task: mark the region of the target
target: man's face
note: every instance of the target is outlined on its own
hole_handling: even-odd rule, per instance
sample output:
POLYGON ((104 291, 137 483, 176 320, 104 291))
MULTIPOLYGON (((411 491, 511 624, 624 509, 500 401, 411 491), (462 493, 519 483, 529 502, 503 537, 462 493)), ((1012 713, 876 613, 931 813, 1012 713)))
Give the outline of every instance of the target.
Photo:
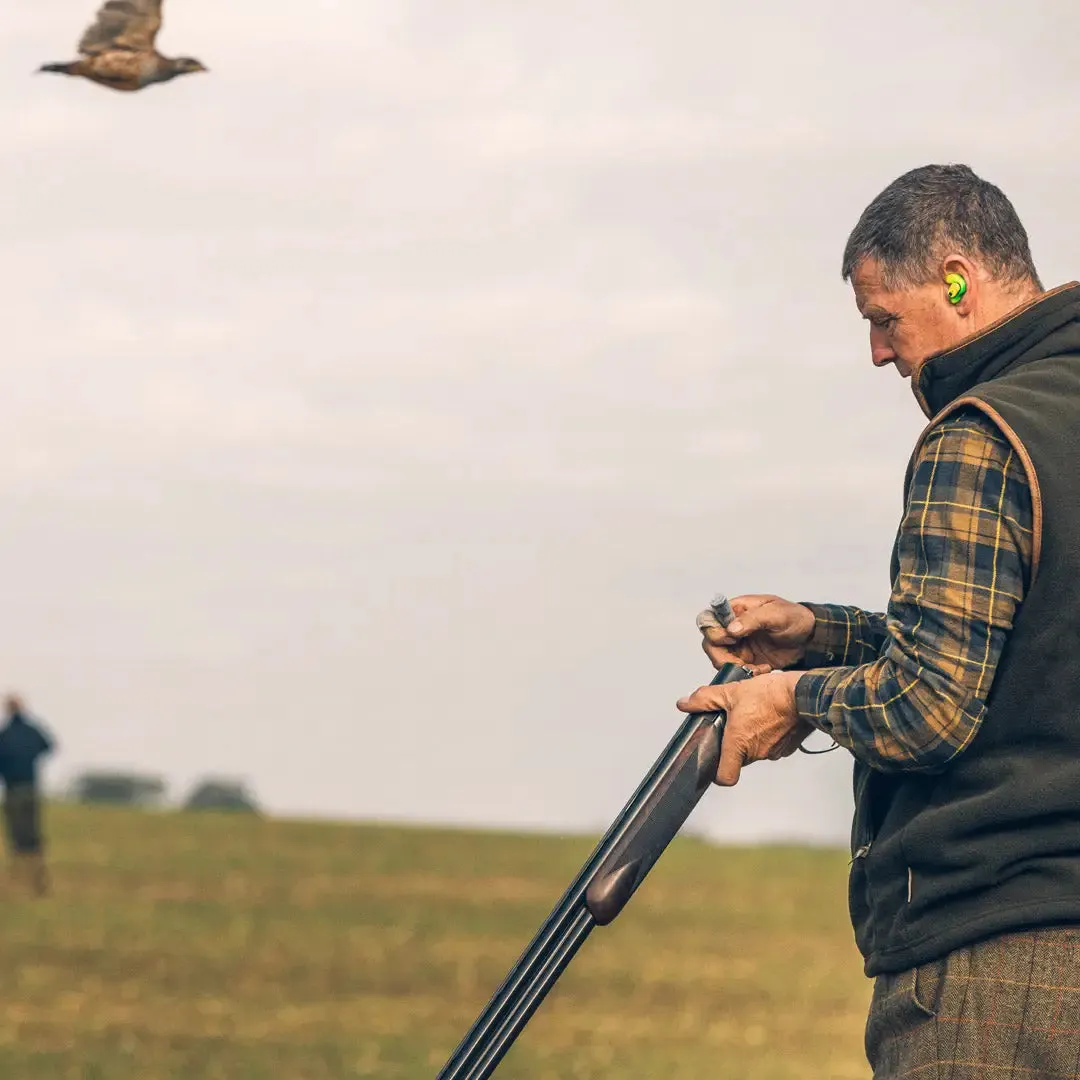
POLYGON ((866 258, 859 263, 851 279, 858 309, 870 325, 871 361, 880 368, 893 363, 902 377, 911 378, 928 357, 958 343, 966 333, 963 321, 959 319, 948 300, 944 279, 919 286, 890 290, 883 286, 878 263, 873 258, 866 258))

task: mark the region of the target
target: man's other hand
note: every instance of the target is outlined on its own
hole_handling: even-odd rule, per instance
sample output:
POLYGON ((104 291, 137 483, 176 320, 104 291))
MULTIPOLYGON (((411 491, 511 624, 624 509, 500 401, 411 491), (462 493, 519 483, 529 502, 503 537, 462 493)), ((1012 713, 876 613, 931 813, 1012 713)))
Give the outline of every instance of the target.
POLYGON ((734 683, 703 686, 677 702, 677 709, 689 713, 703 713, 724 710, 726 717, 716 783, 722 786, 735 786, 743 766, 759 760, 778 760, 795 752, 798 747, 815 728, 798 716, 794 692, 800 673, 777 671, 734 683))
POLYGON ((697 615, 697 625, 703 636, 702 647, 716 670, 729 663, 743 664, 758 674, 789 666, 801 659, 814 632, 815 618, 810 608, 770 594, 748 594, 730 599, 735 618, 727 628, 722 627, 710 608, 697 615))

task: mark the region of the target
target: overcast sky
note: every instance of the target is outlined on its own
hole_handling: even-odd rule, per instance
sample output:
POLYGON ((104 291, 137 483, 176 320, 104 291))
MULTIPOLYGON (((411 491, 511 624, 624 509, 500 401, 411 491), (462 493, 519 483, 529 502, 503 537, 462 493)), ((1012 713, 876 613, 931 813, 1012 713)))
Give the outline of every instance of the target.
MULTIPOLYGON (((32 71, 42 62, 71 59, 95 0, 20 1, 6 15, 0 50, 3 461, 0 465, 0 683, 23 692, 63 744, 47 776, 55 785, 85 766, 122 765, 164 773, 178 794, 206 771, 245 777, 270 811, 599 831, 615 815, 679 723, 674 700, 711 677, 693 618, 715 592, 762 591, 883 608, 904 467, 923 420, 906 382, 870 366, 866 330, 838 273, 844 239, 865 204, 900 171, 932 161, 964 161, 1006 189, 1025 221, 1047 287, 1080 276, 1074 3, 960 2, 877 5, 780 0, 751 7, 708 0, 549 2, 167 0, 161 50, 200 58, 212 71, 131 95, 32 71)), ((850 757, 842 752, 751 766, 736 789, 710 792, 691 825, 720 839, 845 840, 850 820, 850 757)))

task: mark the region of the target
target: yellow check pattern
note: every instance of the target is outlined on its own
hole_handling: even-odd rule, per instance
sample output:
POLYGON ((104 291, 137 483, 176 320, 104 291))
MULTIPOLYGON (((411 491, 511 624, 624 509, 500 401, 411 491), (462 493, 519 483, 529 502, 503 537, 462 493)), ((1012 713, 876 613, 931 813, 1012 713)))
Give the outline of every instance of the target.
POLYGON ((796 701, 801 715, 871 767, 884 771, 938 771, 968 746, 978 731, 1001 652, 1030 578, 1034 541, 1031 491, 1022 462, 1004 435, 978 410, 971 406, 950 415, 927 435, 914 462, 907 502, 896 540, 897 573, 886 613, 872 613, 842 605, 808 604, 817 618, 815 633, 801 667, 809 668, 796 685, 796 701))

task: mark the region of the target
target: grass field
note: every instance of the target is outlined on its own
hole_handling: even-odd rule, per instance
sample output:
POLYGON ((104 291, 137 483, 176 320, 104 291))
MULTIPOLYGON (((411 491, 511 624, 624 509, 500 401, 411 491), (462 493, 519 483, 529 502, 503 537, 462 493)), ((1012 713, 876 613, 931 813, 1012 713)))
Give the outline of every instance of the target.
MULTIPOLYGON (((540 838, 52 806, 47 815, 55 893, 42 902, 6 895, 0 949, 0 1077, 16 1080, 326 1080, 359 1077, 431 1080, 594 845, 595 839, 540 838)), ((626 1078, 775 1080, 867 1077, 861 1034, 869 992, 845 915, 846 855, 797 849, 723 850, 680 837, 615 924, 595 931, 496 1073, 499 1080, 626 1078)))

